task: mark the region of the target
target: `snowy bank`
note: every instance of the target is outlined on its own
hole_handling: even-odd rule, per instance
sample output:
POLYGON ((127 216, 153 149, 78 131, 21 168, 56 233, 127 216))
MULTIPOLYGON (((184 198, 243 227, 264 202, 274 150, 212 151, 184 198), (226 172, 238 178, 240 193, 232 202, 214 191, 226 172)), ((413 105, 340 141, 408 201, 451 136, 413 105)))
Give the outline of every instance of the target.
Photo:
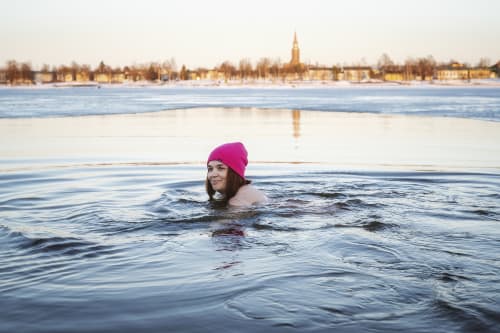
POLYGON ((463 87, 500 87, 500 79, 451 80, 431 81, 386 81, 371 79, 357 82, 349 81, 299 81, 265 80, 231 80, 227 81, 199 80, 174 81, 160 82, 142 81, 118 83, 99 83, 91 81, 85 82, 67 82, 12 86, 6 85, 0 87, 11 88, 55 88, 90 87, 98 88, 123 87, 129 87, 178 88, 186 87, 191 88, 201 87, 240 88, 308 88, 363 87, 394 87, 401 86, 424 87, 448 87, 452 86, 463 87))

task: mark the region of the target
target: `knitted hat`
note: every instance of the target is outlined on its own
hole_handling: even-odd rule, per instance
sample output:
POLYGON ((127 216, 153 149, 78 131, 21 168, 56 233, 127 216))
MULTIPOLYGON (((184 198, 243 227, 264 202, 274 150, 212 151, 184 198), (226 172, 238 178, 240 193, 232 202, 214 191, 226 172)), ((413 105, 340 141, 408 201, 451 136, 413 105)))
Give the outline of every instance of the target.
POLYGON ((244 146, 241 142, 234 142, 232 143, 227 143, 219 146, 214 149, 210 154, 207 161, 207 165, 211 161, 218 160, 225 164, 244 179, 245 177, 245 168, 248 164, 247 155, 248 157, 247 151, 244 146))

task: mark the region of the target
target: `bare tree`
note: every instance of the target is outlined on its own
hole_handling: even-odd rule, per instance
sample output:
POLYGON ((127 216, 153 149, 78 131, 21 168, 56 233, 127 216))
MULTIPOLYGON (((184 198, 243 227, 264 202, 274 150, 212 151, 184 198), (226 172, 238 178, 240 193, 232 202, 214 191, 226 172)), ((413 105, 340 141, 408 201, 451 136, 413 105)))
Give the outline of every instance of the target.
POLYGON ((6 72, 7 80, 9 83, 14 84, 19 80, 20 76, 20 69, 16 61, 14 60, 9 60, 7 63, 7 68, 6 72))
POLYGON ((403 78, 406 82, 407 81, 413 80, 414 77, 416 72, 416 65, 417 61, 415 59, 411 58, 407 58, 404 65, 403 78))
POLYGON ((261 58, 258 62, 256 67, 257 73, 258 78, 262 78, 266 79, 269 75, 269 73, 271 65, 271 60, 268 58, 261 58))
POLYGON ((332 71, 333 79, 334 81, 338 81, 338 77, 341 70, 340 65, 336 65, 332 67, 332 71))
POLYGON ((306 66, 304 64, 300 63, 297 64, 289 65, 284 69, 289 73, 287 74, 296 74, 294 75, 299 77, 298 78, 302 80, 303 78, 303 74, 304 74, 306 70, 306 66))
POLYGON ((383 70, 385 70, 392 66, 394 66, 394 63, 387 53, 383 53, 379 59, 377 65, 378 69, 383 70))
POLYGON ((61 65, 57 67, 56 73, 56 77, 57 77, 56 81, 64 82, 65 80, 66 74, 71 72, 71 68, 65 65, 61 65))
POLYGON ((32 68, 31 69, 31 64, 27 62, 21 64, 20 73, 22 82, 25 83, 32 83, 34 80, 32 68))
POLYGON ((491 66, 491 60, 489 58, 483 57, 481 57, 477 65, 478 68, 486 68, 491 66))
POLYGON ((52 80, 50 81, 55 82, 57 81, 57 68, 54 64, 52 67, 51 73, 52 71, 52 80))
POLYGON ((221 71, 224 75, 225 80, 226 82, 236 75, 236 68, 230 61, 226 60, 219 66, 219 71, 221 71))
POLYGON ((105 73, 110 74, 112 71, 111 66, 107 65, 102 61, 101 61, 96 70, 96 72, 101 73, 105 73))
POLYGON ((389 56, 387 53, 383 53, 381 57, 380 57, 378 61, 377 66, 381 73, 382 79, 385 80, 385 74, 394 70, 395 65, 393 61, 389 56))
POLYGON ((77 75, 80 71, 80 65, 74 61, 71 64, 71 66, 72 80, 75 81, 77 80, 77 75))
POLYGON ((145 79, 151 81, 155 81, 159 79, 160 66, 159 63, 153 62, 151 62, 148 66, 147 64, 147 68, 145 72, 145 79))
POLYGON ((281 59, 279 58, 275 58, 277 59, 274 59, 271 65, 270 70, 271 75, 273 78, 273 80, 281 77, 282 73, 285 73, 285 77, 283 77, 283 81, 285 80, 286 74, 282 67, 281 59))
POLYGON ((177 71, 175 59, 173 58, 169 59, 171 60, 165 60, 162 65, 163 72, 164 71, 167 75, 169 80, 173 79, 174 75, 175 72, 177 71))
POLYGON ((431 77, 434 75, 434 71, 436 66, 436 62, 432 56, 433 55, 430 55, 425 58, 421 58, 417 59, 416 66, 416 71, 422 80, 426 80, 426 78, 431 77))
POLYGON ((90 65, 86 64, 80 66, 80 72, 81 76, 85 78, 90 81, 94 80, 93 79, 92 73, 90 65))
POLYGON ((180 80, 187 80, 187 70, 185 65, 182 65, 182 67, 180 73, 180 80))
POLYGON ((241 78, 241 79, 245 79, 249 78, 252 73, 253 70, 252 65, 249 59, 247 58, 240 60, 239 65, 239 70, 241 78))

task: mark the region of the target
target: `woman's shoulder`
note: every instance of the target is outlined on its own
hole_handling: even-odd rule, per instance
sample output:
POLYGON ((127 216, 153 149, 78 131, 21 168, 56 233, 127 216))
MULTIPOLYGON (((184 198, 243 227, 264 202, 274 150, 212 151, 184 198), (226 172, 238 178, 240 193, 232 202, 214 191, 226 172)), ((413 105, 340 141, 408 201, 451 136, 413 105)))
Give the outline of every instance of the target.
POLYGON ((250 184, 246 184, 241 187, 240 188, 234 197, 229 200, 229 204, 235 206, 249 206, 255 204, 263 203, 268 200, 265 194, 250 184))

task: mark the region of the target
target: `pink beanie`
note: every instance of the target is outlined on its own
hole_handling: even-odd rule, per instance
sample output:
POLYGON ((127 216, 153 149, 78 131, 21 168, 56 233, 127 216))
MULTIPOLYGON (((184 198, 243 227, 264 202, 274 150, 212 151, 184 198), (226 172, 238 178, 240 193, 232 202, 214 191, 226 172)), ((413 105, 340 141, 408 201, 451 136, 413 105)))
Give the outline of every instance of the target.
POLYGON ((245 168, 248 164, 247 155, 247 151, 244 146, 241 142, 235 142, 231 143, 227 143, 219 146, 214 149, 210 154, 207 161, 207 165, 211 161, 218 160, 225 164, 244 179, 245 177, 245 168))

